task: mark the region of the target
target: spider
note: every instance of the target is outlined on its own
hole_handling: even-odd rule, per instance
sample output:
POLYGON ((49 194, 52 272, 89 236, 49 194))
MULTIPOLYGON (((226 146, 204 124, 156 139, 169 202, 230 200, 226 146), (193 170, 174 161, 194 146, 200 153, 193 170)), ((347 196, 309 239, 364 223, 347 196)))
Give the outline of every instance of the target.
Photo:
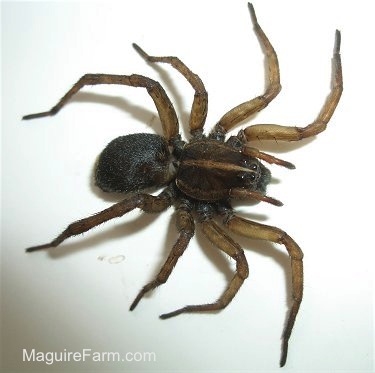
POLYGON ((295 241, 285 232, 279 228, 254 222, 236 215, 231 206, 231 199, 264 201, 281 207, 281 202, 266 195, 266 188, 272 174, 260 161, 293 169, 294 165, 257 149, 249 144, 255 140, 298 141, 324 131, 339 101, 343 88, 340 51, 340 32, 336 29, 333 59, 333 74, 331 91, 318 116, 312 123, 304 127, 296 127, 272 124, 261 124, 251 125, 226 139, 227 132, 240 122, 264 108, 277 96, 281 89, 277 54, 258 22, 253 6, 248 4, 254 30, 264 51, 269 71, 264 93, 231 109, 221 118, 208 135, 203 134, 203 130, 207 114, 208 94, 199 76, 195 74, 179 59, 171 56, 163 57, 150 56, 137 45, 133 44, 136 51, 148 62, 170 64, 188 81, 195 91, 189 122, 191 138, 187 143, 180 136, 177 116, 171 101, 158 81, 139 75, 84 74, 50 111, 23 116, 25 120, 54 115, 85 85, 114 84, 145 88, 155 104, 162 125, 163 135, 141 133, 118 137, 109 143, 99 156, 95 171, 95 183, 102 191, 124 193, 124 199, 108 208, 89 217, 73 222, 59 235, 49 243, 28 248, 27 252, 56 247, 68 238, 82 233, 111 219, 120 217, 137 207, 147 213, 160 213, 173 205, 176 211, 176 222, 178 237, 158 275, 141 289, 130 307, 132 311, 146 293, 165 283, 194 235, 196 221, 209 241, 220 250, 229 255, 236 263, 235 273, 222 295, 212 303, 186 306, 159 317, 165 319, 184 313, 223 310, 233 299, 249 274, 247 261, 242 248, 228 235, 227 230, 252 239, 266 240, 284 246, 290 258, 292 278, 292 304, 282 337, 281 366, 286 364, 289 340, 303 296, 303 252, 295 241), (164 188, 157 196, 145 192, 150 188, 164 188), (220 220, 225 229, 219 225, 220 220))

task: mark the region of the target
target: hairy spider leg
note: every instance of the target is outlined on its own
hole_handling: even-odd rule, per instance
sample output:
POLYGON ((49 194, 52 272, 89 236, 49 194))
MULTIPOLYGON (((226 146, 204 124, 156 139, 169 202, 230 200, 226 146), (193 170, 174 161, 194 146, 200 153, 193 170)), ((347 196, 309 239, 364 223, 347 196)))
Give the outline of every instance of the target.
POLYGON ((232 300, 237 293, 244 281, 248 277, 249 271, 247 261, 242 248, 225 233, 213 220, 209 219, 204 221, 201 223, 203 232, 210 241, 218 248, 227 254, 236 261, 236 272, 229 284, 227 288, 217 301, 209 304, 193 305, 189 305, 172 312, 161 315, 160 318, 165 319, 184 313, 191 312, 202 312, 219 310, 225 308, 232 300))
POLYGON ((215 133, 225 133, 237 124, 257 112, 263 109, 277 96, 281 89, 279 67, 277 55, 271 43, 258 23, 254 8, 253 8, 252 4, 248 3, 249 8, 254 30, 258 38, 265 53, 268 66, 268 80, 266 88, 263 94, 241 104, 232 109, 222 116, 222 117, 216 125, 213 131, 215 133))
POLYGON ((326 129, 327 125, 333 114, 337 106, 343 91, 343 82, 341 61, 340 52, 340 47, 341 39, 340 32, 336 29, 335 38, 335 43, 332 64, 332 84, 331 91, 324 104, 317 118, 310 124, 305 127, 298 127, 270 124, 257 124, 247 127, 244 131, 247 141, 260 140, 270 140, 297 141, 312 136, 316 135, 326 129))
POLYGON ((172 205, 172 198, 168 188, 167 188, 157 196, 153 196, 148 194, 136 194, 131 196, 92 216, 71 223, 59 236, 49 243, 28 248, 25 252, 32 252, 38 250, 51 248, 59 245, 68 238, 85 232, 105 222, 114 218, 120 217, 137 207, 146 212, 155 213, 160 213, 172 205))
POLYGON ((50 111, 27 115, 22 118, 26 120, 48 116, 56 114, 67 102, 68 100, 82 88, 87 85, 110 84, 124 85, 129 86, 146 88, 149 94, 153 100, 159 114, 163 130, 164 137, 168 141, 174 138, 178 135, 179 128, 177 116, 172 103, 171 102, 162 86, 158 82, 143 76, 134 74, 129 76, 123 75, 101 74, 84 74, 50 111))
POLYGON ((269 241, 284 245, 291 259, 293 297, 293 302, 285 328, 283 334, 282 352, 280 362, 280 366, 284 366, 287 358, 288 346, 289 339, 299 310, 303 295, 303 252, 294 240, 286 233, 278 228, 257 223, 231 214, 225 221, 225 226, 235 233, 254 239, 260 239, 269 241))
POLYGON ((194 220, 189 207, 188 209, 186 204, 182 204, 177 208, 176 215, 176 224, 179 232, 179 236, 170 253, 155 279, 144 286, 138 294, 130 307, 131 312, 135 308, 144 295, 148 292, 154 289, 160 285, 166 283, 179 259, 185 251, 190 241, 194 234, 195 226, 194 220))
POLYGON ((140 55, 147 61, 152 63, 156 62, 167 63, 173 66, 177 71, 181 73, 190 84, 195 91, 194 98, 190 114, 189 125, 192 135, 201 133, 206 120, 208 107, 208 94, 202 81, 199 76, 193 73, 179 58, 172 56, 158 57, 149 55, 141 48, 137 44, 133 43, 133 46, 140 55))

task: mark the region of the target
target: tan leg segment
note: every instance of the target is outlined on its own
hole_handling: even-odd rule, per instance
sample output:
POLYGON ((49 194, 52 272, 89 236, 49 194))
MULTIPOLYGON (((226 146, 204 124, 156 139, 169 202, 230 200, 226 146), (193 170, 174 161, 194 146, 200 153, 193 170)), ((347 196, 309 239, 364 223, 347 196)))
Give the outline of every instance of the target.
POLYGON ((178 260, 182 255, 187 247, 190 241, 194 234, 194 227, 195 227, 193 218, 190 212, 180 208, 177 212, 177 227, 179 231, 179 237, 177 241, 173 247, 166 261, 155 279, 143 287, 129 308, 132 312, 144 295, 148 292, 154 289, 160 285, 166 283, 170 275, 178 260))
POLYGON ((333 114, 337 106, 343 91, 343 83, 340 50, 340 32, 336 29, 335 40, 335 44, 333 58, 333 64, 332 89, 320 113, 315 121, 305 127, 296 127, 271 124, 260 124, 249 126, 244 130, 247 141, 260 140, 270 140, 297 141, 312 136, 316 135, 326 129, 327 125, 333 114))
POLYGON ((27 115, 22 118, 26 120, 48 116, 56 114, 71 98, 75 94, 82 88, 87 85, 110 84, 122 85, 145 88, 153 100, 159 114, 162 125, 165 138, 169 140, 177 135, 179 130, 177 115, 176 114, 172 104, 165 91, 159 83, 149 78, 139 75, 132 75, 128 76, 122 75, 100 74, 84 74, 50 111, 27 115))
POLYGON ((255 32, 259 39, 262 47, 265 53, 268 65, 268 82, 264 94, 243 103, 232 109, 223 116, 218 122, 217 127, 221 128, 226 131, 229 130, 237 124, 250 116, 266 107, 277 95, 281 89, 279 67, 277 55, 272 45, 267 37, 258 23, 253 6, 249 2, 249 9, 255 32))
POLYGON ((239 245, 235 242, 215 223, 211 220, 202 222, 202 228, 205 235, 214 245, 234 259, 236 262, 236 273, 229 284, 229 285, 220 298, 214 303, 198 305, 189 305, 177 310, 160 316, 163 319, 169 318, 187 312, 201 312, 219 310, 225 308, 231 301, 237 293, 243 282, 248 276, 248 265, 243 251, 239 245))
POLYGON ((293 298, 293 302, 283 335, 282 356, 281 354, 280 366, 284 366, 287 358, 288 343, 296 318, 302 300, 303 292, 303 254, 300 248, 292 238, 283 231, 275 227, 265 225, 253 222, 236 216, 231 216, 226 223, 229 229, 235 233, 240 234, 249 238, 266 240, 284 245, 291 259, 293 298))
POLYGON ((72 223, 55 239, 49 243, 33 247, 26 249, 26 252, 30 252, 55 247, 59 245, 68 238, 77 235, 81 234, 111 219, 123 216, 123 215, 136 208, 139 208, 146 212, 151 212, 155 213, 163 211, 170 206, 172 201, 168 195, 162 193, 158 196, 154 196, 146 194, 142 194, 134 195, 120 202, 115 204, 108 208, 87 218, 82 219, 72 223))
POLYGON ((204 85, 199 76, 193 73, 179 58, 171 56, 162 57, 150 56, 136 44, 133 42, 133 46, 144 59, 149 62, 156 62, 167 63, 171 65, 184 76, 187 81, 188 81, 195 91, 194 99, 191 110, 189 124, 191 131, 203 129, 207 115, 208 105, 208 95, 204 85))

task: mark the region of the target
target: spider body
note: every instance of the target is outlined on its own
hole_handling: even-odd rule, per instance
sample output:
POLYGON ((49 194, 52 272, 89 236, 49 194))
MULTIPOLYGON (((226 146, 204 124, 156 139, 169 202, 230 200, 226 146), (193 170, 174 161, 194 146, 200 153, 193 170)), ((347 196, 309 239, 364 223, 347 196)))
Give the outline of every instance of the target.
POLYGON ((232 188, 239 188, 264 193, 270 180, 271 173, 264 165, 255 158, 244 154, 241 147, 232 138, 227 142, 202 136, 197 140, 186 143, 180 140, 174 149, 173 154, 169 151, 168 144, 163 137, 153 134, 142 133, 118 137, 110 142, 99 156, 95 172, 95 181, 97 186, 105 192, 116 192, 123 193, 143 191, 148 188, 160 187, 169 184, 173 179, 178 190, 193 200, 214 202, 229 199, 232 188))
POLYGON ((317 118, 308 125, 299 127, 273 124, 257 124, 248 126, 226 140, 226 133, 240 122, 264 108, 277 96, 281 89, 279 67, 276 52, 258 22, 253 7, 248 4, 255 32, 264 50, 268 67, 267 83, 264 92, 260 95, 235 107, 223 115, 208 135, 203 133, 207 112, 208 94, 199 76, 195 74, 177 57, 162 57, 150 56, 137 45, 132 44, 142 57, 151 63, 160 62, 172 65, 190 84, 195 91, 189 123, 191 138, 187 143, 181 139, 177 116, 172 104, 162 86, 156 81, 140 75, 87 74, 81 77, 51 110, 26 116, 22 119, 32 119, 56 114, 74 94, 86 85, 107 84, 116 84, 146 89, 158 111, 164 136, 153 134, 135 134, 119 137, 108 144, 99 157, 95 172, 96 185, 106 192, 117 192, 125 194, 123 200, 95 214, 72 223, 59 235, 49 243, 28 248, 27 252, 56 247, 69 237, 81 234, 111 219, 119 217, 136 208, 149 213, 159 213, 174 205, 178 237, 158 275, 141 289, 129 309, 134 309, 145 294, 167 281, 194 234, 196 221, 206 238, 217 248, 231 257, 236 263, 236 270, 225 291, 216 301, 207 304, 189 305, 160 316, 163 320, 187 312, 203 312, 223 309, 231 302, 249 274, 247 261, 242 248, 230 236, 228 231, 256 240, 264 240, 283 245, 290 258, 292 281, 292 303, 282 338, 281 366, 285 365, 290 337, 303 296, 303 253, 297 243, 284 231, 279 228, 251 221, 237 216, 231 205, 232 199, 263 201, 276 205, 282 203, 266 195, 266 189, 271 173, 261 162, 294 168, 292 164, 260 151, 250 144, 255 140, 297 141, 324 131, 340 99, 343 87, 340 52, 340 34, 337 30, 333 58, 333 75, 331 91, 317 118), (163 188, 158 195, 146 194, 148 188, 163 188), (225 228, 220 227, 219 219, 225 228))
POLYGON ((265 192, 266 185, 269 181, 270 172, 258 160, 243 153, 239 150, 225 143, 207 138, 204 138, 197 141, 193 141, 186 145, 183 149, 179 163, 176 179, 176 185, 183 193, 194 199, 212 202, 229 199, 232 188, 243 188, 254 191, 265 192))
POLYGON ((112 192, 125 193, 137 191, 152 187, 159 187, 164 185, 170 180, 174 173, 172 168, 171 157, 168 144, 164 138, 158 135, 142 133, 118 137, 110 142, 100 155, 96 166, 95 175, 95 182, 98 187, 105 192, 112 192))

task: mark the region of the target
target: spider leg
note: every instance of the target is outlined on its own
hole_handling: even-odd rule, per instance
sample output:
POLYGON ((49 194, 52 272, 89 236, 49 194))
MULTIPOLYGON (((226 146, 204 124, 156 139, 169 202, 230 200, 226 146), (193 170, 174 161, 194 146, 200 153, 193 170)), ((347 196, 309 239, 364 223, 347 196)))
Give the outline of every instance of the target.
POLYGON ((293 302, 283 335, 282 353, 280 362, 280 366, 284 366, 286 362, 288 349, 288 343, 302 299, 303 293, 303 252, 292 238, 283 231, 278 228, 257 223, 238 217, 234 215, 230 215, 225 221, 226 225, 231 231, 249 238, 266 240, 284 245, 291 259, 293 298, 293 302))
POLYGON ((49 243, 28 248, 25 252, 32 252, 38 250, 51 248, 59 245, 68 238, 85 232, 111 219, 123 216, 123 215, 136 208, 139 208, 146 212, 155 213, 161 212, 170 206, 172 202, 172 198, 167 188, 158 196, 154 196, 147 194, 136 194, 129 197, 94 215, 71 223, 60 235, 49 243))
POLYGON ((240 246, 227 235, 216 223, 211 220, 201 222, 203 231, 206 236, 214 245, 227 254, 236 261, 236 272, 229 284, 227 288, 217 301, 209 304, 193 305, 189 305, 177 310, 160 316, 160 318, 164 319, 188 312, 201 312, 219 310, 225 308, 230 303, 249 274, 248 265, 243 251, 240 246))
POLYGON ((305 127, 296 127, 271 124, 258 124, 247 127, 244 131, 247 141, 257 140, 270 140, 297 141, 308 137, 316 135, 326 129, 327 124, 331 118, 337 106, 343 91, 343 82, 341 62, 340 51, 340 41, 341 39, 340 32, 336 29, 335 40, 335 44, 333 57, 332 86, 331 91, 324 104, 317 118, 310 124, 305 127))
POLYGON ((268 65, 268 82, 264 93, 261 95, 239 105, 227 112, 219 121, 214 128, 214 132, 225 133, 237 124, 257 112, 263 109, 277 96, 281 89, 279 67, 277 55, 271 43, 258 23, 256 15, 252 4, 248 3, 249 8, 254 30, 258 38, 265 53, 268 65))
POLYGON ((99 74, 84 74, 50 111, 27 115, 22 118, 26 120, 48 116, 56 114, 71 98, 75 94, 82 88, 87 85, 110 84, 122 85, 145 88, 153 100, 159 114, 163 129, 164 136, 168 141, 178 135, 178 131, 179 129, 177 116, 172 104, 165 91, 159 83, 149 78, 139 75, 134 74, 129 76, 123 75, 99 74))
POLYGON ((186 205, 181 205, 177 210, 177 220, 176 224, 179 231, 179 236, 162 268, 154 280, 144 286, 138 294, 130 307, 131 312, 135 308, 143 296, 148 292, 154 289, 160 285, 166 283, 173 269, 184 252, 194 234, 194 226, 195 228, 194 220, 189 209, 186 208, 186 205))
POLYGON ((167 63, 171 65, 184 76, 187 81, 188 81, 195 91, 195 93, 190 115, 189 126, 192 134, 197 133, 196 131, 201 131, 203 129, 207 115, 208 105, 208 94, 203 83, 198 75, 194 74, 179 58, 172 56, 160 57, 148 55, 144 50, 140 48, 137 44, 133 43, 133 46, 140 55, 148 62, 156 62, 167 63))

